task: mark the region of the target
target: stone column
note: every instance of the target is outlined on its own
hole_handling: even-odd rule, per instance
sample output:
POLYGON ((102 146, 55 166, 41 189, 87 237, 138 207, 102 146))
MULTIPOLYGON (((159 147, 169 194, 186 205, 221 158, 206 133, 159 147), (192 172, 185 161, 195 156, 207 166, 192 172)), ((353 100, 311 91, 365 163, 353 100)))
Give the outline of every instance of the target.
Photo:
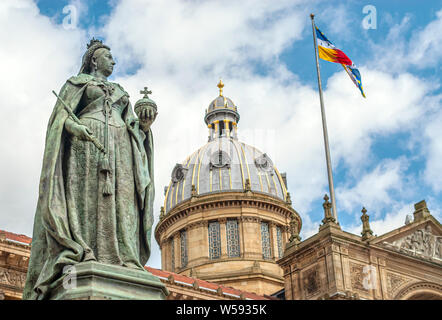
POLYGON ((243 219, 240 217, 237 218, 238 224, 239 239, 240 247, 240 257, 243 258, 244 258, 245 248, 245 239, 244 226, 243 219))
POLYGON ((244 251, 244 258, 258 259, 262 259, 262 246, 261 242, 260 219, 256 217, 242 216, 241 219, 243 226, 244 251))
POLYGON ((278 254, 279 254, 277 242, 277 238, 276 225, 274 222, 271 221, 268 223, 269 227, 269 232, 271 251, 272 259, 275 260, 276 260, 279 258, 278 254))
POLYGON ((226 225, 227 219, 225 218, 221 218, 217 221, 220 223, 220 233, 221 251, 221 258, 223 259, 228 257, 227 250, 227 242, 226 225))
POLYGON ((230 133, 229 127, 229 123, 228 119, 224 119, 224 124, 226 136, 229 137, 230 133))
POLYGON ((188 235, 188 260, 189 258, 188 266, 196 265, 202 262, 208 258, 208 221, 200 221, 190 225, 187 229, 188 235))
POLYGON ((169 255, 169 247, 168 243, 166 239, 162 239, 159 246, 160 247, 161 255, 161 263, 162 269, 169 270, 170 270, 170 260, 168 259, 169 255))
POLYGON ((332 250, 333 264, 334 276, 335 280, 336 290, 341 292, 344 290, 344 286, 343 273, 341 261, 340 249, 339 245, 335 244, 332 244, 332 250))
POLYGON ((325 263, 327 275, 328 285, 328 289, 329 291, 334 293, 336 288, 336 282, 334 269, 333 260, 333 256, 332 245, 328 245, 325 249, 325 263))
POLYGON ((290 233, 289 226, 285 225, 286 226, 281 227, 282 235, 282 240, 283 250, 285 249, 286 245, 289 241, 290 233))
POLYGON ((349 260, 348 253, 348 245, 341 245, 340 249, 341 253, 342 267, 343 277, 344 287, 345 291, 351 291, 352 288, 351 283, 351 277, 349 260))
POLYGON ((220 136, 219 131, 219 120, 216 120, 213 122, 214 126, 214 135, 213 137, 215 138, 219 136, 220 136))
POLYGON ((291 293, 290 291, 288 296, 286 293, 286 299, 289 300, 300 300, 304 297, 303 296, 301 288, 301 279, 300 270, 297 264, 295 263, 296 264, 292 264, 288 267, 291 273, 289 279, 290 279, 291 293))
POLYGON ((380 291, 381 299, 385 300, 389 298, 387 292, 388 294, 387 279, 386 266, 386 262, 385 258, 379 258, 379 272, 378 277, 380 285, 380 291))
POLYGON ((175 259, 174 258, 175 269, 172 271, 175 272, 181 267, 181 261, 180 256, 181 258, 180 252, 181 254, 180 243, 180 236, 179 232, 175 232, 177 233, 174 233, 172 237, 173 237, 174 241, 173 240, 174 248, 174 253, 175 259))

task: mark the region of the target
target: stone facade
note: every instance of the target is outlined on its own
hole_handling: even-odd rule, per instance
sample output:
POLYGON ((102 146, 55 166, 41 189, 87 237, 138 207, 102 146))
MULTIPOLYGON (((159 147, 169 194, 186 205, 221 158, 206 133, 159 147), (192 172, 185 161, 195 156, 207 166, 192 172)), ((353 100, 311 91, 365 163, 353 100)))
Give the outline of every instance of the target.
POLYGON ((18 235, 0 230, 0 300, 4 299, 13 300, 21 298, 26 278, 26 274, 29 261, 30 251, 30 246, 31 238, 22 235, 18 235))
POLYGON ((361 237, 341 230, 340 226, 333 222, 328 222, 321 226, 320 231, 313 236, 295 245, 288 244, 284 257, 277 262, 284 269, 285 291, 285 296, 287 300, 312 299, 366 299, 370 300, 411 299, 442 299, 442 262, 440 254, 440 241, 442 234, 441 224, 430 214, 424 201, 415 205, 414 221, 402 227, 381 236, 372 236, 365 240, 361 237), (422 216, 422 211, 428 212, 422 216))

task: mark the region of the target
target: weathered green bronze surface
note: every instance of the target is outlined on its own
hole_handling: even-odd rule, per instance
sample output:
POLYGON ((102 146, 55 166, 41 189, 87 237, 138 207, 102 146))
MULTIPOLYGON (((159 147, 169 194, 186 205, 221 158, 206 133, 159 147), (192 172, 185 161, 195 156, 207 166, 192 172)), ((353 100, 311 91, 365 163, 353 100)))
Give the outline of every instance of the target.
POLYGON ((135 106, 137 116, 133 113, 127 92, 118 84, 107 81, 115 64, 109 48, 100 41, 92 39, 84 56, 79 74, 68 79, 60 91, 47 128, 45 148, 39 188, 39 196, 35 218, 31 254, 27 278, 23 295, 23 299, 50 299, 52 291, 66 275, 63 271, 69 266, 90 262, 132 269, 150 274, 143 268, 150 255, 151 233, 153 218, 152 208, 154 196, 153 163, 153 142, 150 127, 157 115, 155 103, 149 99, 147 104, 141 99, 135 106))

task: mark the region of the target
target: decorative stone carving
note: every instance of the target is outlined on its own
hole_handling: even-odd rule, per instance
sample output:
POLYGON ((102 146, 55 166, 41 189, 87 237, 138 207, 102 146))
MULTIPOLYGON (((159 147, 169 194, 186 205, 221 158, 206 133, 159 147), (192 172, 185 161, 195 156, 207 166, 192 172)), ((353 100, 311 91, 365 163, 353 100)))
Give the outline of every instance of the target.
POLYGON ((373 232, 370 227, 369 220, 369 215, 365 214, 367 213, 367 210, 363 207, 361 212, 364 214, 361 216, 361 220, 363 224, 363 229, 361 233, 362 237, 362 241, 369 240, 372 236, 373 238, 373 232))
POLYGON ((438 236, 433 234, 429 224, 424 228, 416 230, 412 233, 391 243, 384 241, 383 244, 386 248, 392 249, 406 254, 411 255, 425 259, 434 261, 442 265, 442 236, 438 236))
POLYGON ((23 288, 26 278, 26 273, 19 272, 2 268, 0 270, 0 284, 4 284, 14 286, 19 288, 23 288))
POLYGON ((430 289, 431 291, 435 291, 439 293, 439 296, 442 296, 442 285, 438 284, 439 283, 425 282, 419 282, 408 285, 397 293, 393 298, 397 300, 401 299, 414 291, 421 290, 430 289))
POLYGON ((253 223, 260 223, 261 221, 262 220, 258 217, 246 216, 242 216, 238 219, 243 222, 244 222, 248 223, 246 222, 253 223))
POLYGON ((291 197, 289 192, 287 192, 286 197, 286 202, 289 206, 290 205, 292 204, 291 197))
POLYGON ((398 289, 407 283, 408 283, 412 280, 393 273, 388 272, 390 273, 387 273, 387 291, 390 297, 393 298, 398 289))
POLYGON ((364 272, 364 266, 359 264, 354 263, 350 263, 351 284, 353 289, 355 289, 367 292, 368 290, 364 287, 363 283, 365 275, 364 272))
POLYGON ((171 174, 171 177, 172 181, 174 184, 179 182, 179 181, 183 180, 188 169, 182 166, 184 165, 180 164, 176 164, 171 174))
POLYGON ((211 170, 214 166, 216 168, 220 168, 224 167, 229 168, 230 166, 231 160, 228 154, 225 152, 221 150, 217 150, 211 155, 210 159, 210 163, 209 165, 211 170))
POLYGON ((250 191, 251 191, 251 186, 250 179, 247 178, 245 182, 245 186, 244 190, 245 192, 250 191))
POLYGON ((315 267, 310 269, 305 272, 303 277, 305 294, 307 298, 308 297, 311 296, 318 292, 320 288, 320 285, 319 274, 317 266, 315 267))
POLYGON ((265 154, 263 154, 255 159, 255 163, 258 168, 263 171, 271 171, 273 167, 273 164, 270 158, 264 153, 265 154))
POLYGON ((197 193, 195 185, 192 184, 191 189, 191 197, 193 198, 197 196, 197 193))
POLYGON ((299 235, 299 224, 297 220, 294 215, 292 215, 290 223, 290 234, 289 243, 292 245, 296 245, 300 243, 301 238, 299 235))
POLYGON ((328 200, 330 199, 326 193, 323 199, 324 199, 323 207, 324 209, 324 216, 325 216, 322 222, 324 225, 330 222, 336 222, 335 218, 333 217, 331 207, 332 209, 332 205, 328 200))

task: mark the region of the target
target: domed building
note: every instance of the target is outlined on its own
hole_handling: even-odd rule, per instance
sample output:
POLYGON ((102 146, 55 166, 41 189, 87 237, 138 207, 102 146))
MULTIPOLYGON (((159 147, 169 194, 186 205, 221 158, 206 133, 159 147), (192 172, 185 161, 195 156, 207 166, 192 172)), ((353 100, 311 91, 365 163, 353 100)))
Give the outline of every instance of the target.
POLYGON ((285 174, 280 174, 267 154, 238 140, 237 135, 237 124, 240 118, 237 107, 232 100, 222 94, 224 85, 221 80, 218 85, 220 95, 212 101, 206 111, 204 120, 209 129, 209 142, 197 150, 172 169, 170 185, 166 188, 164 205, 161 209, 160 220, 155 230, 155 237, 160 246, 162 257, 162 269, 260 294, 271 294, 283 288, 284 284, 282 269, 276 263, 283 255, 283 250, 290 237, 289 228, 291 222, 295 222, 300 230, 301 220, 298 214, 292 207, 285 180, 285 174))

